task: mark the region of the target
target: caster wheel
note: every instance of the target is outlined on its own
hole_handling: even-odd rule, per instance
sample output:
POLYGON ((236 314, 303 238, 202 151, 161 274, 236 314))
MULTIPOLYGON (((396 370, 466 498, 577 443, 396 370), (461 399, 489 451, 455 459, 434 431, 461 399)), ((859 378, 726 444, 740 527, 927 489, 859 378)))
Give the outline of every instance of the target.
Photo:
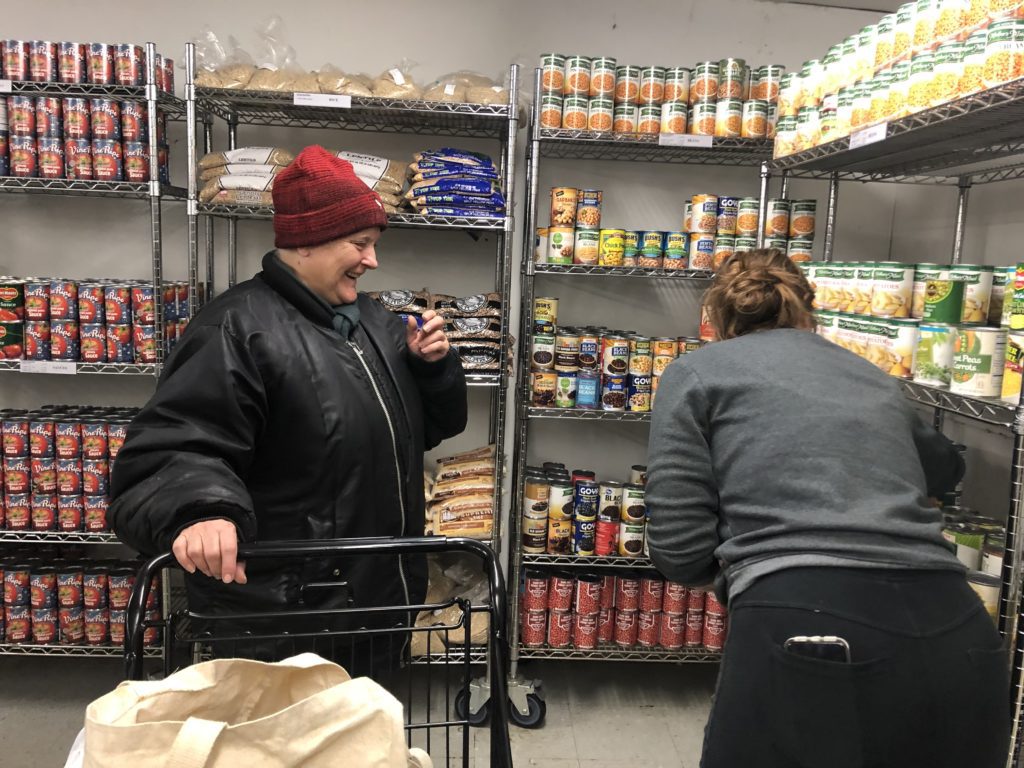
POLYGON ((469 693, 464 689, 457 692, 454 702, 454 708, 455 714, 458 719, 468 721, 471 726, 476 727, 482 726, 488 723, 490 703, 489 701, 478 711, 474 713, 468 713, 468 707, 469 693))
POLYGON ((535 694, 527 694, 528 712, 525 716, 514 706, 510 706, 510 716, 513 723, 520 727, 527 729, 533 729, 538 728, 543 724, 546 713, 546 704, 544 700, 535 694))

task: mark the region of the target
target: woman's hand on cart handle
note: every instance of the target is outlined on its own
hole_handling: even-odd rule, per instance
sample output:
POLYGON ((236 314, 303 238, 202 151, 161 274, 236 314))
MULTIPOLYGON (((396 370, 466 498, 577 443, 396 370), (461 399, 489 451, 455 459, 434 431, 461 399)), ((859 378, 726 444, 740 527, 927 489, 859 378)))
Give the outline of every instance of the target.
POLYGON ((172 551, 180 565, 189 573, 194 573, 198 570, 204 574, 228 584, 234 582, 246 584, 245 563, 237 561, 238 545, 238 536, 235 524, 227 519, 211 519, 196 523, 182 530, 173 542, 172 551))

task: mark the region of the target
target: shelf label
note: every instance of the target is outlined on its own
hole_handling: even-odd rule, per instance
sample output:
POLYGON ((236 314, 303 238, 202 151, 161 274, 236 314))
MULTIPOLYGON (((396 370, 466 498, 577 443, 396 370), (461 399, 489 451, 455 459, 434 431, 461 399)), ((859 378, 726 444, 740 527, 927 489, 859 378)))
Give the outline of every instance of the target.
POLYGON ((861 147, 884 140, 887 135, 888 122, 883 122, 876 125, 855 132, 851 134, 850 139, 849 148, 853 149, 861 147))
POLYGON ((77 366, 75 362, 71 361, 53 361, 31 360, 21 360, 20 372, 25 373, 41 373, 52 374, 73 375, 77 373, 77 366))
POLYGON ((309 106, 324 107, 346 109, 351 107, 351 96, 343 95, 312 93, 306 93, 296 92, 293 96, 293 103, 297 106, 309 106))
POLYGON ((0 79, 0 93, 12 93, 12 81, 8 79, 0 79))
POLYGON ((658 142, 660 146, 668 146, 692 148, 709 148, 712 146, 713 136, 684 134, 659 134, 659 138, 658 142))

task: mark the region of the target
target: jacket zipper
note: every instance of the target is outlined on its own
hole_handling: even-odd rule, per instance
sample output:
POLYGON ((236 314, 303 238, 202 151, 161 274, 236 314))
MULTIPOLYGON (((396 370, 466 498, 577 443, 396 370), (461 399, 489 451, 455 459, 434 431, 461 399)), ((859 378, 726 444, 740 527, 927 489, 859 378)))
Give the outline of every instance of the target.
MULTIPOLYGON (((391 416, 381 392, 376 378, 364 358, 364 351, 351 340, 347 340, 347 344, 352 347, 356 354, 371 383, 373 390, 385 416, 391 437, 396 474, 396 479, 401 515, 401 527, 400 536, 405 534, 406 517, 401 470, 395 429, 391 416)), ((401 558, 399 555, 398 562, 400 576, 407 606, 410 604, 410 599, 408 586, 401 558)))

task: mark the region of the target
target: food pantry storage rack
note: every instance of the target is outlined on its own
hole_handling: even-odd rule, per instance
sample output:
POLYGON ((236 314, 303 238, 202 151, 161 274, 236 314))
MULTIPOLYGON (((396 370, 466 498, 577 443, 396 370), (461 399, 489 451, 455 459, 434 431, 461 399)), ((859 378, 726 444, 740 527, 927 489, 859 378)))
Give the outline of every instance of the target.
MULTIPOLYGON (((840 181, 845 180, 947 185, 957 187, 958 201, 951 264, 961 262, 969 191, 973 185, 1024 178, 1024 131, 1020 128, 1024 112, 1024 78, 893 121, 865 128, 848 136, 768 163, 763 171, 767 176, 781 174, 784 198, 789 178, 829 179, 824 261, 832 261, 840 181)), ((933 387, 902 381, 903 391, 910 400, 935 409, 935 425, 941 429, 944 413, 952 413, 973 421, 1001 428, 1013 437, 1010 504, 1007 524, 998 627, 1012 647, 1013 732, 1008 766, 1016 765, 1021 756, 1021 744, 1024 733, 1024 635, 1019 622, 1024 567, 1024 400, 1015 407, 998 399, 966 397, 933 387)))
MULTIPOLYGON (((173 120, 186 119, 187 109, 184 101, 158 89, 155 69, 156 49, 154 43, 146 43, 145 86, 129 86, 31 82, 0 80, 0 95, 45 96, 64 98, 103 98, 146 102, 148 118, 148 157, 150 182, 104 181, 8 177, 0 177, 0 194, 39 194, 51 196, 92 197, 149 202, 151 261, 156 324, 156 362, 147 364, 91 363, 56 361, 0 360, 0 372, 28 374, 107 374, 158 377, 164 360, 165 321, 161 286, 163 282, 162 211, 164 200, 185 200, 187 190, 159 182, 157 123, 157 109, 173 120)), ((0 531, 0 555, 5 545, 120 545, 113 533, 0 531)), ((0 642, 0 655, 119 657, 123 655, 123 648, 115 646, 9 644, 0 642)), ((167 648, 163 645, 146 649, 146 656, 168 658, 167 648)), ((169 588, 164 587, 164 611, 169 611, 170 597, 169 588)))
MULTIPOLYGON (((518 678, 518 661, 532 659, 601 660, 660 662, 714 662, 721 654, 701 648, 666 650, 658 648, 625 648, 600 644, 593 651, 572 648, 526 647, 520 644, 520 607, 518 592, 524 567, 590 569, 603 572, 654 569, 647 558, 589 557, 523 553, 519 536, 526 473, 529 432, 532 420, 545 419, 650 423, 650 413, 532 407, 531 402, 529 362, 534 320, 533 311, 536 277, 563 279, 580 277, 633 278, 678 281, 701 291, 712 275, 706 270, 675 270, 547 264, 534 262, 534 233, 538 223, 538 177, 541 158, 752 167, 757 169, 771 156, 771 141, 653 134, 616 134, 540 127, 541 71, 536 69, 534 101, 527 152, 527 212, 524 225, 522 267, 522 296, 515 465, 515 493, 510 512, 510 600, 511 674, 510 689, 512 721, 528 726, 538 726, 544 718, 544 706, 538 691, 539 682, 518 678)), ((762 172, 761 217, 763 222, 768 176, 762 172)))
MULTIPOLYGON (((237 147, 239 125, 246 125, 485 139, 496 141, 500 147, 499 170, 506 199, 510 208, 514 197, 515 173, 514 167, 519 118, 517 65, 509 67, 508 103, 491 105, 249 91, 195 87, 195 47, 186 45, 186 105, 191 114, 198 114, 203 126, 203 152, 213 152, 213 118, 219 118, 227 124, 229 150, 237 147)), ((431 231, 462 231, 474 239, 487 232, 496 236, 494 288, 502 297, 499 374, 466 374, 470 386, 490 388, 490 441, 496 445, 495 465, 494 522, 490 546, 500 553, 504 431, 508 384, 509 298, 511 291, 511 252, 514 219, 510 209, 502 219, 427 216, 405 211, 389 215, 389 227, 431 231)), ((190 296, 197 294, 200 217, 204 222, 206 295, 213 295, 214 271, 213 220, 226 221, 228 246, 228 283, 233 286, 237 277, 237 228, 239 220, 270 220, 274 216, 272 207, 202 204, 198 202, 197 160, 200 139, 195 121, 190 119, 188 199, 190 296)), ((470 653, 474 663, 486 661, 486 649, 480 648, 470 653)))

